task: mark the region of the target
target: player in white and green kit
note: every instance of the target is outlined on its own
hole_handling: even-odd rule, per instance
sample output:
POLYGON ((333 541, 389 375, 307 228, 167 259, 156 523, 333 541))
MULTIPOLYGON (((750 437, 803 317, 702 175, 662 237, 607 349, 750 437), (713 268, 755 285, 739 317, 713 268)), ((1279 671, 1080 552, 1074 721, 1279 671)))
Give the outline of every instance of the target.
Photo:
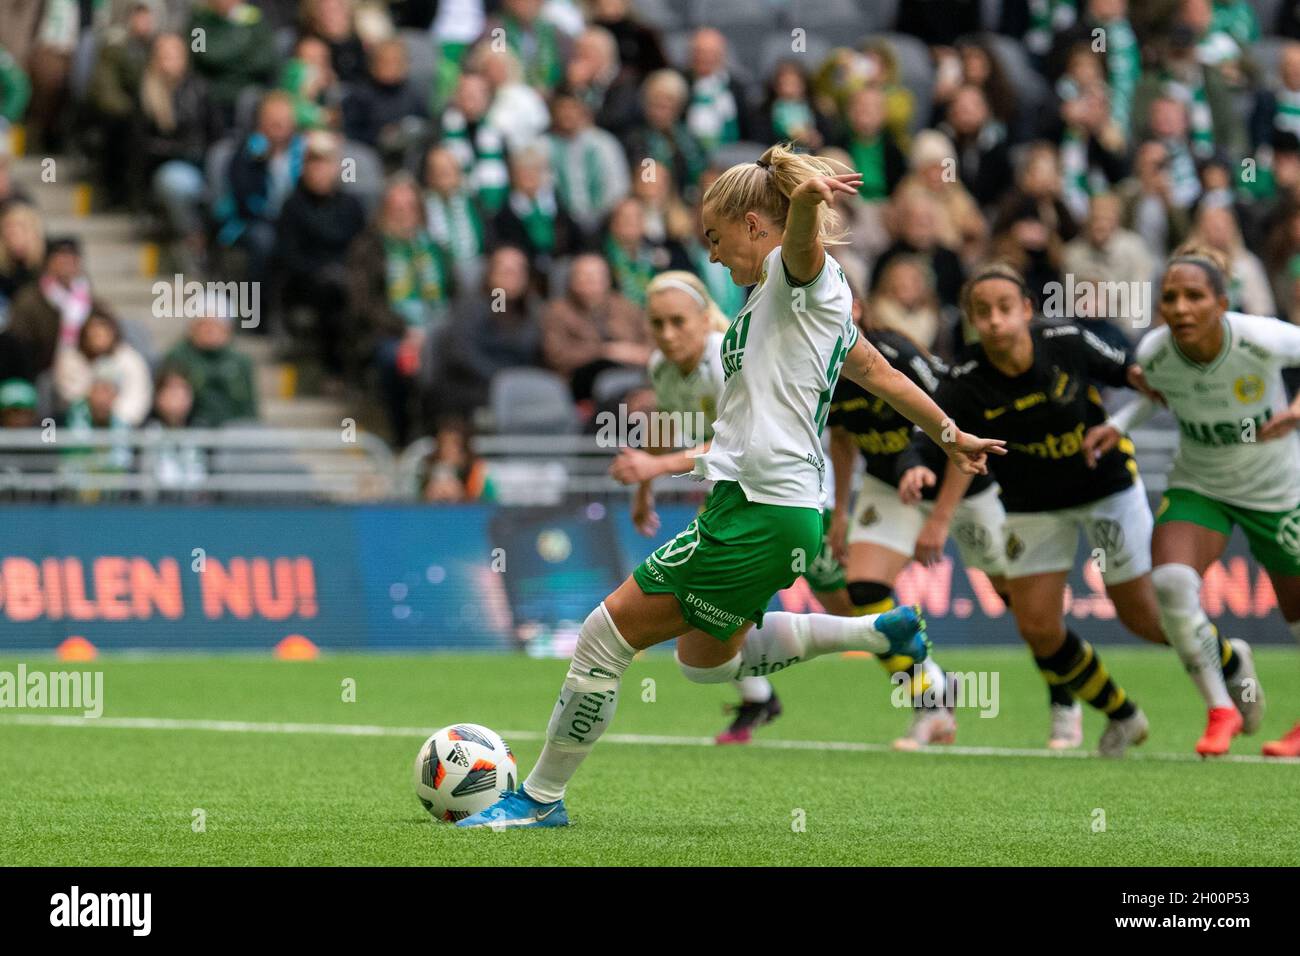
POLYGON ((849 287, 839 266, 824 249, 839 238, 838 218, 830 207, 838 194, 853 195, 862 179, 858 173, 835 174, 829 163, 775 146, 754 163, 734 165, 717 179, 704 196, 702 220, 712 259, 728 267, 737 285, 756 286, 721 340, 724 382, 710 450, 696 458, 694 474, 716 482, 704 509, 682 532, 651 555, 585 620, 537 762, 526 781, 485 810, 458 822, 457 827, 542 828, 568 824, 563 798, 568 782, 613 719, 622 676, 637 651, 677 638, 677 659, 688 680, 718 684, 753 674, 766 674, 827 653, 858 650, 924 659, 929 650, 919 609, 907 608, 861 617, 763 612, 776 592, 789 586, 821 549, 824 458, 819 440, 839 372, 896 405, 969 473, 985 472, 987 454, 1001 451, 1001 443, 966 434, 920 389, 859 338, 851 318, 849 287))
MULTIPOLYGON (((1242 527, 1253 556, 1269 573, 1282 615, 1300 640, 1300 438, 1294 431, 1300 419, 1300 401, 1288 406, 1280 369, 1300 365, 1300 328, 1279 319, 1228 312, 1223 264, 1196 249, 1173 257, 1162 282, 1160 308, 1165 325, 1148 333, 1138 345, 1137 358, 1151 387, 1162 395, 1179 423, 1180 441, 1152 538, 1153 574, 1165 634, 1178 651, 1209 707, 1207 730, 1195 748, 1204 755, 1225 754, 1234 735, 1256 730, 1262 717, 1263 699, 1247 643, 1239 640, 1221 641, 1201 606, 1201 576, 1222 553, 1234 525, 1242 527)), ((1084 444, 1094 452, 1108 450, 1124 434, 1151 417, 1157 406, 1145 399, 1128 406, 1089 432, 1084 444)), ((1264 746, 1265 755, 1300 756, 1299 724, 1282 740, 1264 746)))

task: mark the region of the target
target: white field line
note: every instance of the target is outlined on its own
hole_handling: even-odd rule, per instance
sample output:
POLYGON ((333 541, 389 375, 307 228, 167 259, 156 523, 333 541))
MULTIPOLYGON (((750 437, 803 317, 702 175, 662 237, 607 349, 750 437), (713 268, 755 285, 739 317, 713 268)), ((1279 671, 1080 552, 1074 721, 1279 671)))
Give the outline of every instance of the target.
MULTIPOLYGON (((146 717, 88 718, 71 715, 15 715, 0 716, 0 726, 72 727, 81 728, 223 732, 232 733, 295 734, 376 737, 426 737, 438 728, 324 723, 257 722, 199 719, 151 718, 146 717)), ((1085 759, 1095 755, 1083 749, 1068 751, 1012 747, 940 745, 909 752, 895 751, 890 745, 864 742, 793 740, 755 738, 747 747, 771 750, 837 751, 859 753, 917 753, 932 756, 1073 759, 1085 759)), ((600 739, 602 743, 627 745, 716 747, 713 737, 606 733, 600 739)), ((1232 754, 1214 758, 1213 762, 1300 765, 1300 758, 1269 758, 1261 755, 1232 754)), ((1143 751, 1138 747, 1128 759, 1176 762, 1203 762, 1204 758, 1191 753, 1164 753, 1143 751)), ((508 730, 499 733, 508 740, 536 742, 545 736, 536 731, 508 730)))

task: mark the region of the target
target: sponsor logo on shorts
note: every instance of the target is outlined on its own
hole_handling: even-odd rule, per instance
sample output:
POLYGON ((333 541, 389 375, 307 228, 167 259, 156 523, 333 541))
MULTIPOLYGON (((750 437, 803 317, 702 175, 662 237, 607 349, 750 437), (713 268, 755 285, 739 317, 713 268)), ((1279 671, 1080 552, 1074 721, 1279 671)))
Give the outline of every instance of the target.
POLYGON ((665 567, 674 567, 682 565, 690 559, 699 544, 699 532, 697 520, 692 520, 686 528, 671 540, 652 553, 651 560, 665 567))
POLYGON ((1022 539, 1014 533, 1010 533, 1006 539, 1005 548, 1006 558, 1011 561, 1017 560, 1025 552, 1025 545, 1022 539))
POLYGON ((1275 538, 1278 544, 1289 554, 1295 557, 1300 557, 1300 508, 1288 514, 1279 522, 1275 538))
POLYGON ((692 608, 695 616, 715 626, 737 628, 746 621, 744 617, 724 610, 692 593, 688 592, 685 597, 686 604, 692 608))
POLYGON ((880 522, 880 515, 877 509, 874 505, 869 505, 858 521, 861 526, 868 526, 880 522))
POLYGON ((1124 553, 1125 536, 1122 526, 1116 521, 1109 519, 1102 519, 1095 522, 1093 526, 1093 540, 1096 546, 1100 548, 1118 565, 1126 564, 1129 556, 1124 553))

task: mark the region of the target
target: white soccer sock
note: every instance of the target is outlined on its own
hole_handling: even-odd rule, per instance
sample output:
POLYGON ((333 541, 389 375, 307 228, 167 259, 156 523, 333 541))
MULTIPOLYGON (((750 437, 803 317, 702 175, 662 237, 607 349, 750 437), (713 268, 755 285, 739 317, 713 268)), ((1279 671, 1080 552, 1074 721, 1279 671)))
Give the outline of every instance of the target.
POLYGON ((763 624, 749 632, 741 649, 741 677, 770 675, 802 660, 808 660, 824 654, 850 650, 861 650, 879 654, 888 652, 889 640, 872 626, 879 615, 845 617, 823 614, 799 614, 784 612, 770 612, 764 615, 763 624))
POLYGON ((620 678, 635 656, 635 650, 622 639, 603 602, 588 617, 582 626, 568 672, 547 729, 547 738, 540 756, 523 785, 525 792, 535 800, 548 803, 562 799, 567 784, 614 716, 620 678))
POLYGON ((1152 575, 1159 603, 1162 629, 1186 668, 1193 682, 1210 708, 1234 707, 1222 673, 1222 663, 1217 631, 1204 612, 1200 601, 1201 578, 1191 566, 1169 562, 1155 568, 1152 575))
POLYGON ((739 679, 734 682, 742 701, 746 703, 765 703, 771 700, 774 692, 771 683, 766 677, 756 676, 750 676, 739 679))

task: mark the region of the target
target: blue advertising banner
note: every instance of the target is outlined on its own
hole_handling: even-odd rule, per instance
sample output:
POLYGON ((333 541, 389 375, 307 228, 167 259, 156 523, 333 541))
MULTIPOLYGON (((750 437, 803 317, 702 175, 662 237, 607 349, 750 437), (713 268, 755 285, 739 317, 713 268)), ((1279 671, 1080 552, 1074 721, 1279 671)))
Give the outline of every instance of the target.
MULTIPOLYGON (((690 505, 661 506, 662 532, 655 541, 637 534, 624 504, 583 503, 544 508, 507 508, 489 505, 337 507, 115 506, 31 505, 0 507, 0 648, 51 649, 70 637, 82 637, 101 649, 267 649, 296 634, 324 648, 404 650, 447 649, 497 651, 522 648, 537 655, 567 654, 584 617, 647 553, 689 522, 696 512, 690 505)), ((898 600, 923 605, 938 644, 1015 643, 1014 623, 982 573, 965 570, 953 555, 935 569, 909 565, 896 584, 898 600)), ((1203 600, 1227 633, 1264 641, 1288 641, 1267 576, 1249 561, 1239 535, 1207 576, 1203 600)), ((1134 641, 1115 620, 1114 610, 1082 549, 1066 601, 1067 619, 1079 634, 1096 641, 1134 641)), ((773 609, 821 610, 802 579, 773 601, 773 609)))

